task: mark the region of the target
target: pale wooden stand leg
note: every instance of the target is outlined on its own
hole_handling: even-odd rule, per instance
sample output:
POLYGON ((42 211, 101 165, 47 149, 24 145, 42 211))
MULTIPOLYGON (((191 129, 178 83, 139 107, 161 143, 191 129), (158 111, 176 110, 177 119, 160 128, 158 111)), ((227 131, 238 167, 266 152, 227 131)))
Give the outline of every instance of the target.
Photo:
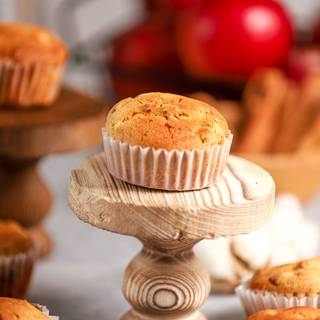
MULTIPOLYGON (((0 219, 12 219, 18 221, 23 227, 30 228, 39 227, 41 223, 48 213, 51 206, 52 200, 51 194, 47 186, 37 172, 37 167, 38 160, 22 160, 16 161, 13 159, 0 159, 0 219)), ((39 255, 43 255, 42 251, 39 255)), ((49 246, 45 244, 47 248, 49 246)))
POLYGON ((205 302, 208 296, 210 288, 210 279, 208 274, 193 253, 192 248, 195 243, 185 243, 176 241, 169 244, 163 243, 158 243, 152 247, 146 241, 142 251, 133 260, 129 265, 125 273, 123 287, 123 293, 128 301, 134 308, 121 318, 123 320, 153 320, 157 319, 162 320, 203 320, 207 319, 197 310, 205 302))

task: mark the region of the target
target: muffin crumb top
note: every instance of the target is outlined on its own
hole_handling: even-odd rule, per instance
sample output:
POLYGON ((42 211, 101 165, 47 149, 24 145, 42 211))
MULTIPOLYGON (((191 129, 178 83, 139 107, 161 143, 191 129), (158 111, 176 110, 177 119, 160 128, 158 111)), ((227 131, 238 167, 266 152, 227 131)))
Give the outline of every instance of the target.
POLYGON ((309 307, 292 307, 294 308, 284 309, 264 310, 259 312, 254 315, 250 316, 248 320, 320 320, 320 309, 317 309, 309 307))
POLYGON ((9 298, 0 297, 0 319, 3 320, 49 320, 50 318, 43 313, 40 309, 35 306, 24 300, 9 298))
POLYGON ((33 247, 33 243, 31 238, 29 234, 24 231, 18 224, 12 221, 0 221, 0 255, 5 256, 13 255, 26 252, 33 247))
POLYGON ((138 145, 144 147, 152 147, 156 149, 176 150, 189 150, 208 147, 223 144, 225 140, 230 134, 226 120, 223 117, 215 108, 203 102, 190 98, 174 94, 154 92, 142 94, 134 98, 128 98, 121 101, 114 106, 110 111, 107 118, 106 127, 109 135, 114 139, 134 145, 138 145))
POLYGON ((23 64, 32 63, 50 63, 55 64, 64 63, 67 58, 67 49, 61 40, 60 40, 52 33, 43 28, 37 26, 8 22, 0 22, 0 60, 5 60, 18 62, 23 64))
POLYGON ((289 264, 273 267, 264 268, 257 272, 254 275, 250 282, 250 288, 253 289, 272 292, 289 296, 301 296, 303 295, 312 296, 320 294, 320 257, 303 261, 297 263, 289 264))

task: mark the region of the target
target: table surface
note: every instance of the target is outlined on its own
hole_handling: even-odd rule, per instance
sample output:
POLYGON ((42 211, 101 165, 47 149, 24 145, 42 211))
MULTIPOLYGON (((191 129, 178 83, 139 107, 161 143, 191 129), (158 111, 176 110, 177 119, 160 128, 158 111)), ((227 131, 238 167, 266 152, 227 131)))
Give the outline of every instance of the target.
MULTIPOLYGON (((81 161, 90 155, 101 150, 95 149, 70 155, 48 157, 41 164, 40 170, 55 195, 55 202, 50 216, 46 222, 47 227, 55 242, 55 249, 53 255, 45 261, 39 263, 35 270, 31 289, 28 297, 30 301, 48 306, 52 314, 59 315, 62 320, 96 319, 117 320, 130 307, 122 296, 121 291, 122 274, 129 261, 136 255, 141 247, 139 242, 134 238, 117 235, 100 230, 81 222, 67 206, 67 199, 68 179, 71 169, 77 167, 81 161)), ((202 309, 209 320, 240 320, 245 319, 239 302, 234 295, 215 295, 210 297, 202 309)), ((316 208, 320 208, 320 196, 308 206, 308 213, 316 217, 316 208)))

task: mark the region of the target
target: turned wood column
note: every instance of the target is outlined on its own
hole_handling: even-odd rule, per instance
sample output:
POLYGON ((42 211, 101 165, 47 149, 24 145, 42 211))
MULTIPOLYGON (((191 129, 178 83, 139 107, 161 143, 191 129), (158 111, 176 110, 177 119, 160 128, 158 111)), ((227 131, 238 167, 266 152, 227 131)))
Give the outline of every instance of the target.
POLYGON ((46 215, 50 208, 52 203, 52 199, 50 191, 38 173, 37 168, 38 159, 28 160, 20 160, 16 161, 11 159, 0 158, 0 219, 13 219, 17 221, 25 227, 31 227, 40 224, 46 215))
POLYGON ((198 310, 202 304, 206 301, 210 290, 210 279, 208 274, 194 254, 192 248, 195 242, 178 242, 167 244, 163 242, 153 245, 145 240, 143 249, 133 260, 129 265, 126 270, 123 283, 123 293, 127 300, 132 305, 133 309, 123 316, 121 320, 156 319, 160 317, 163 319, 194 319, 196 320, 205 319, 198 310))

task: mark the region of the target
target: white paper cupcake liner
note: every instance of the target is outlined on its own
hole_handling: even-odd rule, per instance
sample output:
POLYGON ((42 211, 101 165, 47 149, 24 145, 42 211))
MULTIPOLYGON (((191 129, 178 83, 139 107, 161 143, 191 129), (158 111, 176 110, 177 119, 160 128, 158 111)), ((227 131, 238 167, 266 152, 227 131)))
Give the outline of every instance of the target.
POLYGON ((228 137, 223 145, 218 145, 202 149, 189 150, 183 151, 176 150, 168 151, 164 149, 155 149, 151 147, 144 147, 132 145, 115 140, 109 136, 106 129, 102 130, 107 167, 110 174, 119 179, 135 185, 157 189, 183 191, 200 189, 211 186, 219 180, 224 170, 231 146, 232 140, 232 134, 228 137))
POLYGON ((279 294, 266 291, 253 290, 249 288, 249 284, 250 280, 246 280, 236 288, 236 294, 240 299, 243 306, 248 316, 256 313, 261 310, 272 309, 287 308, 304 306, 316 308, 320 308, 320 295, 310 296, 287 296, 279 294))
POLYGON ((57 316, 50 316, 50 313, 47 307, 37 304, 35 304, 36 307, 42 311, 44 315, 48 316, 51 320, 59 320, 59 317, 57 316))
POLYGON ((22 298, 25 296, 30 280, 32 273, 34 263, 36 259, 36 255, 33 249, 25 253, 20 253, 14 256, 0 257, 0 296, 7 297, 22 298))
POLYGON ((60 92, 61 78, 63 70, 63 66, 51 64, 46 65, 37 63, 24 65, 14 62, 8 61, 0 62, 0 105, 9 105, 21 108, 24 108, 32 106, 44 106, 53 102, 60 92))

